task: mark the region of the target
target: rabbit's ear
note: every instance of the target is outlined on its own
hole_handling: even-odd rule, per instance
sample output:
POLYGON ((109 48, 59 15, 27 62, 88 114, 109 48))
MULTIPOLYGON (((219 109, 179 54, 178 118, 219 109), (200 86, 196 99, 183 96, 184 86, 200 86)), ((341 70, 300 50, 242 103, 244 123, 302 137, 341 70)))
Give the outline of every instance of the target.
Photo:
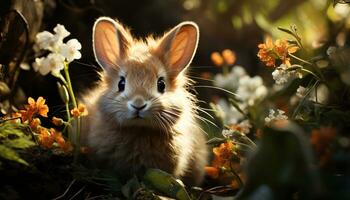
POLYGON ((118 62, 126 56, 128 48, 130 44, 131 38, 130 34, 126 31, 122 25, 110 18, 106 17, 102 17, 97 19, 93 27, 93 49, 96 60, 104 69, 104 70, 108 70, 113 68, 116 69, 118 68, 118 62))
POLYGON ((170 74, 171 78, 174 78, 188 66, 192 60, 196 51, 199 37, 199 30, 197 25, 193 22, 183 22, 178 25, 174 28, 165 34, 160 40, 156 50, 156 53, 161 60, 163 61, 167 68, 167 70, 170 74))

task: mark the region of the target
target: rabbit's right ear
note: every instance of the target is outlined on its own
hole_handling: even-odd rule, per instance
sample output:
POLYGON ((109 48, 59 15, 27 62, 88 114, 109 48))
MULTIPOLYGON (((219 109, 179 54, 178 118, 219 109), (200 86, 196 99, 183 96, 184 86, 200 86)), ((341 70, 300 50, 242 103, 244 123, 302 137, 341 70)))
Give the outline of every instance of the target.
POLYGON ((106 17, 100 17, 95 21, 93 28, 93 49, 96 60, 99 64, 105 70, 113 69, 118 69, 118 62, 126 56, 128 48, 131 42, 131 38, 130 34, 126 31, 122 25, 110 18, 106 17))

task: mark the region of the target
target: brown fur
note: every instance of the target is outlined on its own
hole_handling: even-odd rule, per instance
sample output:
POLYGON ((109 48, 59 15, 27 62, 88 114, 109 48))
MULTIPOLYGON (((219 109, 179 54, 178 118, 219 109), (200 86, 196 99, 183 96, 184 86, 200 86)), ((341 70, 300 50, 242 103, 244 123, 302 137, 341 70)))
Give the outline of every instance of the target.
MULTIPOLYGON (((195 118, 196 114, 195 97, 186 90, 189 82, 185 74, 186 62, 190 62, 193 55, 186 55, 196 48, 187 45, 197 45, 182 39, 192 32, 186 31, 187 25, 184 25, 185 31, 180 25, 158 40, 150 37, 145 41, 139 41, 132 39, 130 33, 117 23, 113 22, 108 18, 101 18, 104 28, 111 28, 114 35, 117 31, 119 38, 112 40, 98 38, 104 36, 111 37, 111 35, 99 34, 99 30, 95 30, 94 45, 97 60, 105 69, 101 76, 101 81, 98 87, 89 92, 83 99, 89 111, 89 115, 83 122, 83 142, 93 150, 94 159, 103 166, 114 169, 123 174, 130 176, 142 167, 149 168, 158 168, 168 172, 190 184, 199 184, 203 178, 205 165, 207 161, 207 149, 205 143, 205 138, 195 118), (149 107, 141 114, 142 118, 136 119, 132 118, 133 113, 127 105, 131 100, 134 104, 137 98, 142 99, 142 103, 146 102, 149 107), (167 91, 161 95, 157 90, 157 81, 159 77, 164 77, 167 91), (126 81, 125 92, 118 91, 118 84, 121 76, 125 76, 126 81), (178 39, 180 46, 174 43, 177 32, 183 37, 178 39), (122 42, 111 47, 106 42, 122 42), (108 54, 107 49, 111 50, 115 54, 108 54), (115 24, 110 27, 108 23, 115 24)), ((95 29, 99 28, 95 24, 95 29)))

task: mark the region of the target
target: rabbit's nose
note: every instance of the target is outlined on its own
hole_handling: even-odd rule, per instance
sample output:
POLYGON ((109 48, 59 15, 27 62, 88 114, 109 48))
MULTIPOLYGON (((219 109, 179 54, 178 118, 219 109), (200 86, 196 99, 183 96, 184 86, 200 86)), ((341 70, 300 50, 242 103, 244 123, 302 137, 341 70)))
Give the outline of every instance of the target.
POLYGON ((145 110, 145 109, 147 106, 147 102, 141 97, 137 96, 137 97, 133 99, 134 100, 128 102, 128 106, 130 110, 141 111, 141 110, 145 110))
POLYGON ((131 108, 132 106, 135 110, 140 111, 146 107, 148 105, 146 104, 145 104, 141 106, 136 106, 132 104, 131 103, 131 108))

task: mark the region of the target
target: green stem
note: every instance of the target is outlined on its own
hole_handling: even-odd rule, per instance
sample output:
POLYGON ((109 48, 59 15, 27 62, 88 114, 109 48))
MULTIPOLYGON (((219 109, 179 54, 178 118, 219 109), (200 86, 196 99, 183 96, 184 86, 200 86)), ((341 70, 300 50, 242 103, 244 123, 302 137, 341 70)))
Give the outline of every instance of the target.
POLYGON ((228 70, 229 66, 225 65, 223 67, 223 75, 227 75, 229 72, 229 68, 228 70))
POLYGON ((302 59, 290 53, 288 53, 288 55, 299 61, 312 66, 313 64, 312 63, 302 59))
POLYGON ((299 61, 309 65, 313 68, 314 68, 321 77, 320 79, 319 76, 315 76, 318 77, 318 80, 325 80, 325 79, 322 73, 319 68, 312 63, 308 61, 302 59, 290 53, 288 53, 288 55, 299 61))
POLYGON ((308 73, 312 75, 319 81, 321 81, 321 78, 311 71, 307 69, 303 68, 300 70, 308 73))
MULTIPOLYGON (((67 82, 67 86, 68 92, 72 100, 73 106, 75 108, 77 108, 77 103, 73 90, 70 78, 69 72, 69 68, 68 63, 64 62, 64 71, 67 82)), ((75 140, 75 150, 74 161, 76 162, 78 154, 79 154, 80 148, 80 121, 81 121, 80 117, 77 117, 77 128, 75 140)), ((69 110, 68 111, 69 113, 69 110)))
MULTIPOLYGON (((67 117, 67 121, 71 121, 71 118, 69 106, 69 102, 66 102, 65 106, 66 106, 67 117)), ((68 137, 69 141, 73 142, 72 141, 72 137, 73 138, 71 133, 72 132, 68 131, 68 137)), ((67 126, 65 125, 64 131, 65 130, 67 126)))

